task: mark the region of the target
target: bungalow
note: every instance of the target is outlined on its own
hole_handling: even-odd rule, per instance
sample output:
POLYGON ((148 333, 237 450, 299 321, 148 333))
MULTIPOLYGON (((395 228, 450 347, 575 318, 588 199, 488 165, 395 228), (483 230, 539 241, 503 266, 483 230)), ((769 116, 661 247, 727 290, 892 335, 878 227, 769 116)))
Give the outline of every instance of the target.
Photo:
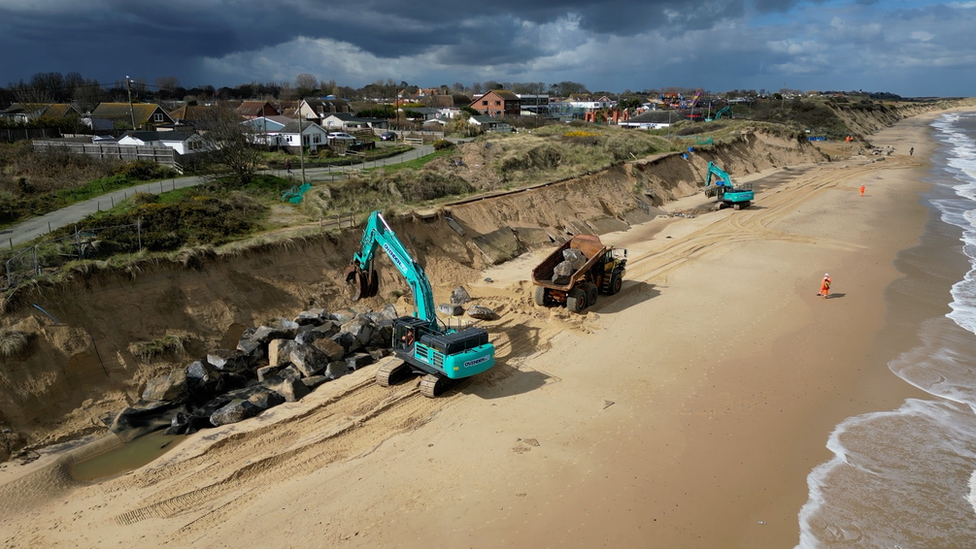
POLYGON ((120 128, 131 128, 134 124, 136 129, 154 130, 158 126, 175 125, 175 120, 160 106, 156 104, 103 103, 98 105, 91 113, 90 118, 93 129, 96 125, 100 127, 106 126, 120 128))
POLYGON ((118 145, 128 145, 171 148, 180 154, 187 154, 201 151, 207 148, 206 140, 197 133, 189 134, 177 131, 130 131, 124 133, 118 140, 118 145))
POLYGON ((660 129, 669 127, 672 123, 681 119, 681 116, 670 110, 665 111, 657 110, 645 112, 627 120, 618 122, 618 126, 642 129, 660 129))
POLYGON ((507 123, 498 121, 490 116, 484 115, 477 115, 471 117, 468 121, 470 125, 478 127, 485 132, 512 133, 512 126, 507 123))
POLYGON ((281 114, 276 107, 269 102, 265 101, 244 101, 236 110, 239 115, 246 119, 252 119, 267 116, 276 116, 281 114))
POLYGON ((379 129, 384 129, 388 128, 388 121, 384 119, 372 118, 360 118, 351 113, 345 112, 341 113, 333 113, 326 116, 319 123, 329 131, 341 131, 379 129))
POLYGON ((282 129, 295 120, 279 115, 273 116, 264 116, 243 121, 241 124, 248 128, 253 135, 253 140, 255 144, 260 144, 270 146, 277 146, 282 145, 280 135, 282 129))
POLYGON ((0 111, 0 120, 3 120, 14 123, 24 123, 41 118, 45 118, 59 120, 72 117, 80 120, 81 114, 72 104, 38 104, 13 103, 7 109, 0 111))
POLYGON ((308 148, 310 152, 315 152, 319 148, 326 146, 327 142, 327 131, 317 124, 304 121, 297 121, 293 120, 279 130, 279 144, 284 147, 288 147, 289 151, 297 152, 299 145, 299 123, 301 123, 301 129, 302 137, 301 142, 303 146, 308 148))
POLYGON ((311 120, 321 124, 322 119, 333 113, 350 113, 351 109, 346 101, 339 99, 305 99, 300 102, 297 110, 298 116, 307 120, 311 120))

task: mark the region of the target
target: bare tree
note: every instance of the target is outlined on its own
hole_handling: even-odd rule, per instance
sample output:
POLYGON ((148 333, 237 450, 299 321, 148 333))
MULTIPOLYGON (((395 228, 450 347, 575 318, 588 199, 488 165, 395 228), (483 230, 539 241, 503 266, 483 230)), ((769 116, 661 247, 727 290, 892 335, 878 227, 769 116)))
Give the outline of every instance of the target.
POLYGON ((301 73, 295 77, 295 88, 299 97, 306 97, 311 95, 319 88, 318 80, 314 75, 307 73, 301 73))
POLYGON ((261 154, 259 149, 257 131, 251 126, 243 123, 240 117, 234 110, 227 108, 219 108, 214 111, 211 129, 203 134, 209 146, 208 165, 214 178, 218 178, 231 175, 239 186, 244 186, 251 182, 257 172, 261 154))
POLYGON ((179 87, 180 83, 178 78, 174 76, 166 76, 162 77, 158 77, 155 81, 155 85, 160 91, 164 91, 171 92, 175 90, 179 87))

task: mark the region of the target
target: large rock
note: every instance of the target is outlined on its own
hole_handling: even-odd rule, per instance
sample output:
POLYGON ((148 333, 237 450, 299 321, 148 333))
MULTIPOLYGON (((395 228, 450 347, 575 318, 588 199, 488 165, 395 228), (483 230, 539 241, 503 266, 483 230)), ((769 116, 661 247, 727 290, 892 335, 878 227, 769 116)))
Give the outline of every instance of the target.
POLYGON ((334 311, 328 316, 333 320, 337 321, 340 325, 348 322, 356 317, 358 313, 350 309, 342 309, 344 310, 334 311))
POLYGON ((438 313, 449 316, 458 316, 463 315, 464 311, 462 307, 458 304, 448 303, 443 303, 437 305, 436 309, 438 313))
POLYGON ((385 321, 391 321, 400 317, 394 305, 388 303, 383 309, 377 312, 371 312, 366 314, 374 323, 379 324, 385 321))
POLYGON ((326 355, 328 361, 333 361, 341 358, 347 353, 344 347, 332 339, 320 339, 313 342, 311 345, 326 355))
POLYGON ((463 287, 459 286, 451 293, 450 302, 455 305, 462 305, 472 300, 469 294, 463 287))
POLYGON ((328 320, 329 313, 324 310, 326 309, 318 308, 311 309, 301 312, 294 320, 299 326, 310 325, 318 326, 324 323, 327 318, 328 320))
POLYGON ((376 348, 391 348, 393 335, 393 326, 392 321, 385 320, 375 326, 374 326, 368 346, 376 348))
POLYGON ((147 385, 142 394, 142 400, 149 401, 172 401, 184 396, 188 388, 186 370, 177 370, 169 374, 158 376, 150 380, 147 385))
POLYGON ((185 412, 185 408, 178 404, 164 401, 154 401, 150 402, 140 401, 122 410, 116 416, 109 427, 110 431, 116 434, 123 442, 127 442, 145 434, 164 428, 172 423, 172 418, 179 412, 185 412))
POLYGON ((308 389, 313 390, 319 386, 329 381, 330 379, 324 375, 317 375, 306 378, 303 378, 301 381, 308 389))
POLYGON ((355 349, 356 339, 354 335, 347 332, 342 331, 331 337, 331 339, 343 348, 343 355, 355 349))
POLYGON ((341 326, 341 331, 352 335, 354 339, 354 343, 350 346, 349 351, 353 351, 368 345, 371 337, 374 325, 373 321, 364 315, 360 315, 341 326))
POLYGON ((274 339, 289 339, 294 338, 295 334, 291 333, 287 330, 280 327, 261 326, 256 328, 250 334, 247 328, 241 338, 247 337, 249 339, 262 343, 267 343, 274 339))
POLYGON ((295 341, 300 344, 309 344, 317 340, 331 337, 340 332, 340 326, 336 321, 328 320, 323 322, 320 326, 316 326, 311 329, 306 331, 302 331, 296 336, 295 341))
POLYGON ((330 360, 329 356, 314 345, 301 346, 296 344, 292 348, 289 355, 290 362, 300 371, 303 377, 308 377, 322 372, 328 364, 330 360))
POLYGON ((491 309, 487 307, 478 305, 474 305, 468 309, 467 314, 472 317, 482 320, 493 320, 498 318, 498 315, 491 309))
POLYGON ((277 393, 269 389, 265 389, 251 395, 247 400, 249 402, 261 411, 264 411, 268 409, 281 404, 285 402, 284 397, 277 393))
POLYGON ((209 364, 198 360, 190 364, 185 370, 185 377, 188 390, 195 399, 201 397, 208 398, 217 393, 220 382, 221 375, 219 371, 209 364))
POLYGON ((240 351, 236 349, 217 349, 207 354, 207 362, 222 372, 242 372, 248 369, 249 362, 246 356, 240 351))
POLYGON ((267 387, 282 396, 288 402, 296 402, 312 391, 305 385, 301 379, 283 378, 277 378, 273 383, 270 379, 267 383, 267 387))
POLYGON ((330 362, 322 375, 328 380, 334 380, 345 375, 350 372, 347 362, 341 360, 339 361, 330 362))
POLYGON ((374 363, 374 359, 369 353, 355 353, 345 358, 345 363, 347 367, 348 371, 354 371, 374 363))
POLYGON ((276 375, 281 371, 281 367, 277 366, 271 366, 269 365, 258 368, 256 371, 257 378, 259 382, 264 381, 269 378, 276 375))
POLYGON ((256 406, 247 400, 236 399, 212 413, 209 419, 214 426, 219 426, 229 424, 236 423, 257 415, 261 410, 256 406))
POLYGON ((292 339, 273 339, 268 344, 268 357, 269 365, 274 366, 285 366, 290 360, 290 354, 297 344, 292 339))
POLYGON ((266 356, 266 344, 249 339, 242 338, 237 345, 237 350, 243 354, 247 363, 251 365, 255 364, 266 356))

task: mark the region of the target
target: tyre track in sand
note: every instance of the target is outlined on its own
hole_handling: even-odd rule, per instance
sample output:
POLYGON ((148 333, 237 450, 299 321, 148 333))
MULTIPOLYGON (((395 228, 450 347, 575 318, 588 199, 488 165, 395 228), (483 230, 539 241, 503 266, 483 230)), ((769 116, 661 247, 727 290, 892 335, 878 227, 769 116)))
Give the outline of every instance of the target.
POLYGON ((685 263, 706 254, 719 251, 728 244, 750 241, 770 241, 774 240, 828 247, 855 252, 862 247, 845 241, 792 233, 771 228, 802 204, 825 192, 879 170, 906 167, 893 162, 882 166, 872 164, 850 167, 840 170, 821 169, 803 174, 795 179, 759 194, 755 203, 756 207, 737 211, 729 211, 711 223, 677 240, 661 244, 667 248, 655 250, 639 258, 631 258, 628 264, 628 278, 649 282, 666 283, 667 275, 685 263))
POLYGON ((203 512, 207 520, 195 517, 181 528, 180 533, 187 535, 232 512, 254 497, 252 490, 272 484, 279 484, 303 477, 335 461, 368 454, 393 435, 413 429, 427 422, 442 408, 462 394, 455 389, 436 401, 419 395, 415 380, 393 388, 381 388, 370 379, 355 388, 352 395, 347 394, 309 413, 244 434, 239 434, 223 444, 211 446, 200 455, 184 462, 174 471, 167 466, 155 470, 150 484, 161 485, 147 505, 116 515, 116 523, 130 525, 149 518, 169 518, 203 512), (200 465, 204 462, 219 463, 219 472, 200 465))

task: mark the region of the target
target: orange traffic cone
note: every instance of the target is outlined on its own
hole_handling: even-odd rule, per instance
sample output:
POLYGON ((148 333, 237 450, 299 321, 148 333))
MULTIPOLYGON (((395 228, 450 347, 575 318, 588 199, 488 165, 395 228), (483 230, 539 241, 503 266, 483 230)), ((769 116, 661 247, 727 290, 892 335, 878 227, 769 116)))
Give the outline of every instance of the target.
POLYGON ((865 193, 865 187, 866 186, 862 185, 860 187, 860 196, 862 196, 863 197, 865 193))

